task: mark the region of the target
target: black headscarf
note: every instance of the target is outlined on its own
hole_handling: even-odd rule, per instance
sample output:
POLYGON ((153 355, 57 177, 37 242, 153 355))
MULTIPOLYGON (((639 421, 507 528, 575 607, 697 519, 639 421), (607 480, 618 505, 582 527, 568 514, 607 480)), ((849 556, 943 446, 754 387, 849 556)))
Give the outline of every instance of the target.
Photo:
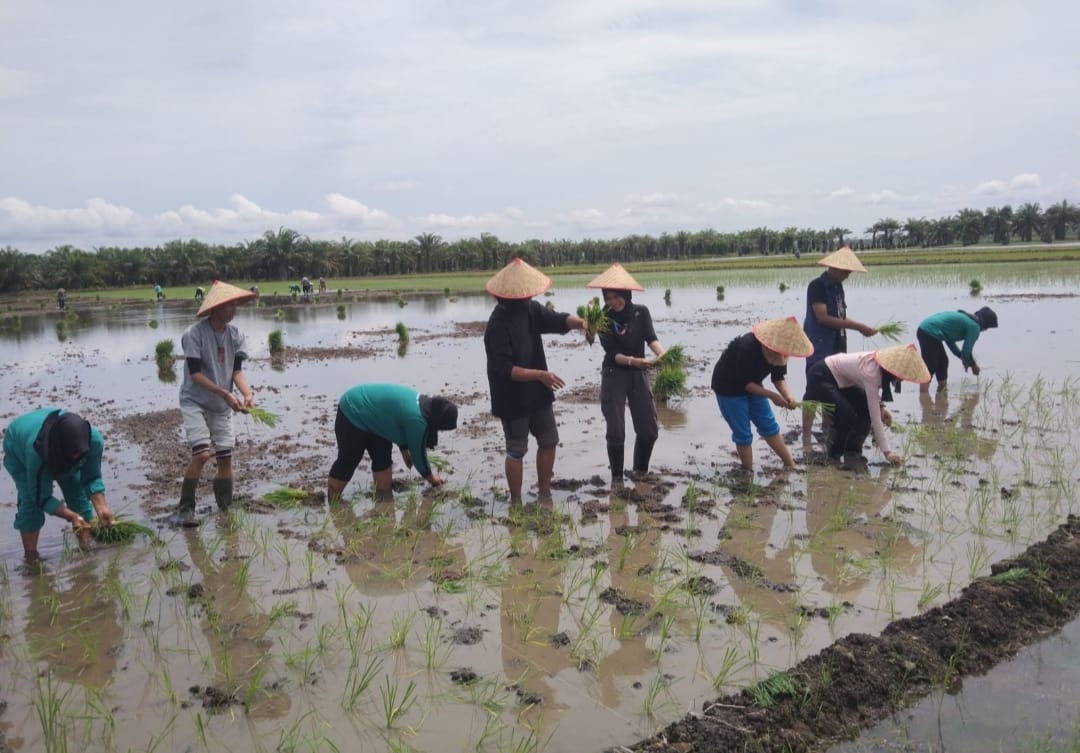
POLYGON ((628 323, 633 317, 632 296, 632 291, 628 290, 604 288, 602 292, 605 298, 610 294, 615 295, 624 299, 625 304, 621 312, 617 312, 610 307, 606 307, 606 313, 609 318, 624 325, 628 323))
POLYGON ((47 417, 40 430, 34 444, 35 449, 56 476, 63 475, 76 465, 89 452, 91 425, 78 414, 70 412, 62 413, 56 411, 47 417))
POLYGON ((880 371, 882 387, 881 388, 881 402, 893 402, 893 390, 899 393, 901 389, 902 380, 897 377, 883 367, 879 367, 880 371))
POLYGON ((458 408, 454 403, 441 397, 430 397, 426 395, 420 395, 419 403, 422 416, 426 419, 428 426, 425 441, 426 446, 430 449, 436 447, 438 439, 437 432, 441 430, 453 430, 457 427, 458 408))

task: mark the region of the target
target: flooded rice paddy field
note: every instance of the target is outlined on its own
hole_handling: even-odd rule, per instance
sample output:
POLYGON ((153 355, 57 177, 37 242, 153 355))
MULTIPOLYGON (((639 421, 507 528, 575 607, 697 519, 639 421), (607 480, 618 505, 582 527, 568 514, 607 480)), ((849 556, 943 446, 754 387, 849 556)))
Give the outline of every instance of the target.
MULTIPOLYGON (((868 446, 869 465, 838 468, 804 463, 786 474, 762 442, 754 444, 759 471, 750 485, 736 476, 733 446, 708 385, 713 364, 728 341, 763 318, 803 314, 805 285, 816 271, 647 277, 635 301, 650 306, 662 343, 685 345, 691 360, 687 397, 659 408, 661 431, 650 477, 610 494, 598 393, 601 351, 576 334, 545 337, 549 366, 568 383, 555 406, 561 435, 553 503, 510 509, 503 491, 501 430, 489 412, 482 331, 493 301, 483 296, 370 297, 345 293, 314 304, 275 303, 270 295, 237 315, 254 357, 245 367, 259 403, 283 418, 273 429, 237 416, 237 509, 227 518, 214 513, 208 473, 200 491, 200 529, 178 531, 167 526, 185 461, 175 383, 164 382, 152 358, 156 341, 178 338, 196 310, 186 302, 101 307, 89 296, 76 299, 62 339, 55 310, 3 321, 0 420, 53 403, 79 411, 106 434, 105 480, 112 509, 155 526, 161 539, 79 553, 57 519, 42 530, 43 571, 24 569, 17 533, 6 524, 0 530, 0 738, 12 750, 385 750, 578 751, 630 745, 660 731, 642 747, 667 750, 664 725, 799 665, 836 642, 926 616, 990 574, 992 563, 1022 554, 1077 512, 1077 341, 1079 264, 874 270, 847 283, 849 316, 873 324, 902 319, 912 340, 919 320, 942 309, 993 306, 1002 323, 975 346, 983 376, 966 376, 954 360, 949 392, 924 399, 908 384, 896 398, 894 440, 906 463, 892 469, 868 446), (395 457, 396 502, 374 506, 366 461, 348 488, 349 504, 330 509, 318 498, 334 455, 333 410, 342 390, 364 381, 398 381, 460 403, 459 429, 441 435, 437 455, 449 483, 435 495, 395 457), (274 505, 262 497, 282 486, 313 492, 293 505, 274 505), (265 343, 274 328, 285 331, 286 357, 272 362, 265 343), (393 327, 400 320, 412 334, 403 352, 393 327), (978 299, 967 292, 972 277, 984 285, 978 299)), ((579 280, 561 281, 547 300, 567 312, 592 297, 579 280)), ((777 412, 800 460, 797 413, 777 412)), ((0 476, 0 509, 14 518, 14 487, 0 476)), ((803 368, 796 360, 788 376, 795 395, 803 391, 803 368)), ((883 345, 851 334, 849 351, 883 345)), ((536 480, 531 454, 525 465, 526 487, 536 480)))

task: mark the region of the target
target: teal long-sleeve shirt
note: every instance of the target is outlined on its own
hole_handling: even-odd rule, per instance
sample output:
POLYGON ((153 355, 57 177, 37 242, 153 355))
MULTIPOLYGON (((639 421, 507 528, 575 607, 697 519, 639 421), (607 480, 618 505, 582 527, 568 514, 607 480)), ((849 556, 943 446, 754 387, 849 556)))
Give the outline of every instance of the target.
POLYGON ((106 492, 102 477, 101 466, 104 442, 97 428, 91 427, 89 451, 83 462, 57 478, 33 446, 47 417, 60 408, 44 408, 18 416, 8 425, 3 442, 4 454, 3 463, 17 485, 18 507, 38 506, 45 514, 53 514, 63 503, 52 494, 54 481, 59 486, 64 499, 71 507, 95 494, 106 492))
POLYGON ((344 416, 356 427, 381 437, 399 446, 408 447, 416 471, 426 479, 432 471, 427 455, 426 439, 428 423, 421 413, 418 392, 403 385, 380 383, 358 385, 346 391, 338 403, 344 416))
POLYGON ((979 323, 971 316, 961 311, 946 311, 938 313, 926 318, 920 323, 919 328, 931 336, 943 342, 955 356, 959 357, 965 367, 970 367, 975 364, 973 353, 973 347, 981 332, 979 323), (958 348, 956 343, 963 340, 962 348, 958 348))

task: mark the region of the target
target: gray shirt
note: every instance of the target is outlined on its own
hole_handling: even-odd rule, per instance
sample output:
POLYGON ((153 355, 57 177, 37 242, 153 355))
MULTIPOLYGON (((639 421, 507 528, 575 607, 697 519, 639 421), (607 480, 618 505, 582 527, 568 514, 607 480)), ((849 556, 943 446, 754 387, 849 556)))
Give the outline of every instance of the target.
MULTIPOLYGON (((235 325, 229 323, 222 332, 216 332, 207 317, 189 327, 182 336, 181 343, 184 358, 197 358, 201 360, 201 372, 217 385, 226 390, 232 390, 235 357, 246 359, 246 339, 235 325)), ((180 391, 180 400, 193 402, 206 410, 214 412, 225 412, 231 410, 223 398, 194 383, 185 361, 183 382, 180 391)))

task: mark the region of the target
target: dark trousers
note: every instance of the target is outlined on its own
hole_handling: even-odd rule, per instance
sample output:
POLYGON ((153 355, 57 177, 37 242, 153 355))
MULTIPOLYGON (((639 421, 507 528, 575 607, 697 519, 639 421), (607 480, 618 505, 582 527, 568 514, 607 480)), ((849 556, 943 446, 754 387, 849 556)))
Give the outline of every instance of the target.
POLYGON ((807 376, 807 386, 804 399, 832 405, 833 409, 827 445, 829 455, 837 456, 845 452, 860 452, 871 429, 871 421, 865 391, 859 387, 840 388, 825 362, 821 361, 812 366, 807 376))

